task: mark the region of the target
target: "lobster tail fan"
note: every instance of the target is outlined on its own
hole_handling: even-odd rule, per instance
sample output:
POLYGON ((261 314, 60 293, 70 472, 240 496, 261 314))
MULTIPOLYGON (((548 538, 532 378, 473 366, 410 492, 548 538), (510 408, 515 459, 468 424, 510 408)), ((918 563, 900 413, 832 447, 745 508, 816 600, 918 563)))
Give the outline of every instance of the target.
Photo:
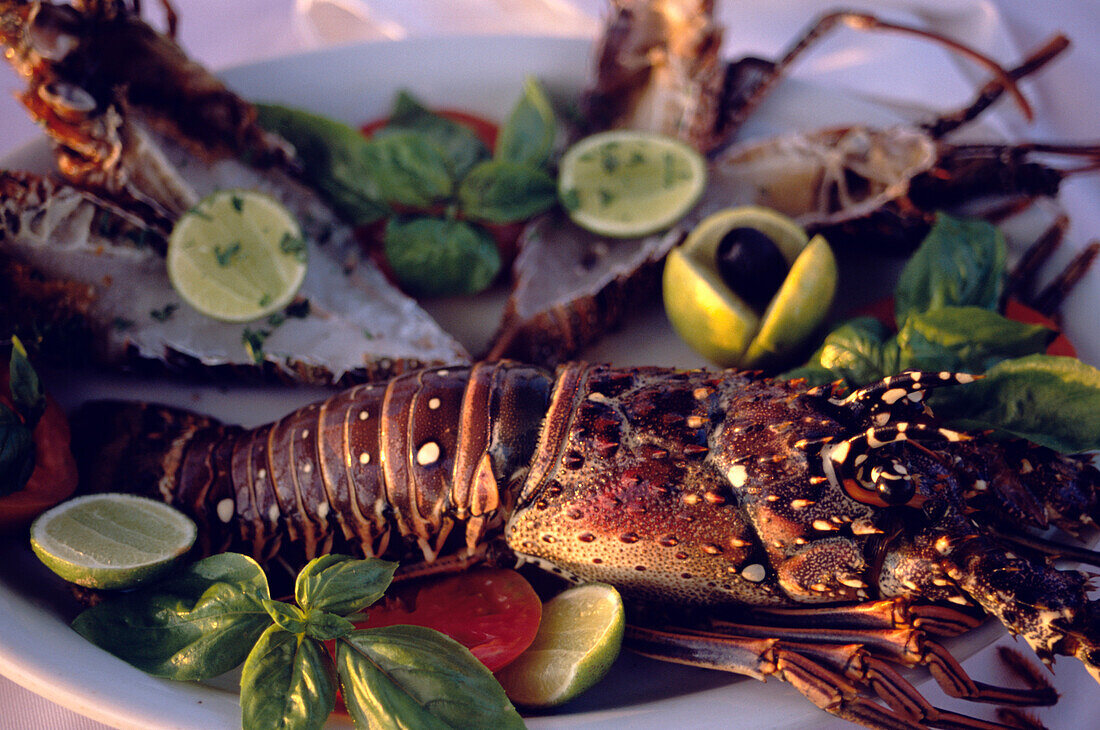
POLYGON ((92 401, 81 407, 71 419, 73 436, 72 446, 80 477, 81 492, 125 492, 172 502, 171 495, 164 493, 161 486, 166 476, 174 477, 181 465, 183 446, 198 432, 209 427, 222 428, 216 420, 180 409, 143 403, 127 403, 119 401, 92 401))

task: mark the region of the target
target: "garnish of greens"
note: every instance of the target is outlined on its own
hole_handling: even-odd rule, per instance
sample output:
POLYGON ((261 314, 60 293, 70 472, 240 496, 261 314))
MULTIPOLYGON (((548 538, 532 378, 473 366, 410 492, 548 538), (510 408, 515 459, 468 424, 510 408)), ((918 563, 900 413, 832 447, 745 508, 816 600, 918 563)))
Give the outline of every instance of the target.
POLYGON ((356 629, 353 622, 387 590, 398 564, 375 559, 359 560, 340 555, 326 555, 309 562, 296 577, 293 604, 271 599, 264 570, 251 558, 237 553, 223 553, 198 561, 154 585, 111 597, 77 616, 72 628, 95 644, 148 673, 181 681, 213 678, 242 664, 241 697, 242 727, 246 730, 273 728, 299 729, 321 728, 335 706, 337 689, 357 727, 522 728, 524 723, 491 673, 463 646, 435 630, 414 626, 356 629))
POLYGON ((11 351, 9 363, 10 399, 14 409, 0 401, 0 496, 17 492, 25 486, 33 473, 36 461, 33 431, 45 408, 45 399, 39 379, 29 360, 25 349, 18 337, 12 336, 11 341, 11 351))
POLYGON ((846 321, 827 335, 822 345, 803 366, 782 374, 783 378, 806 378, 812 385, 838 381, 851 389, 909 369, 979 373, 985 376, 970 384, 934 390, 928 401, 933 411, 950 425, 967 430, 993 429, 1068 453, 1100 449, 1100 371, 1074 358, 1043 354, 1058 333, 1044 326, 1018 323, 999 313, 1005 278, 1005 241, 998 229, 982 221, 959 219, 940 213, 927 237, 903 269, 894 292, 896 334, 874 318, 861 317, 846 321))
POLYGON ((384 251, 389 264, 403 288, 415 296, 438 296, 476 293, 488 287, 503 266, 497 246, 486 225, 524 221, 556 203, 556 183, 549 166, 556 130, 556 120, 547 96, 537 81, 528 77, 521 96, 498 135, 492 151, 468 128, 428 109, 407 92, 398 93, 386 125, 368 139, 351 126, 302 110, 271 104, 258 104, 260 125, 285 137, 295 148, 306 179, 323 194, 339 215, 355 226, 385 220, 384 251))

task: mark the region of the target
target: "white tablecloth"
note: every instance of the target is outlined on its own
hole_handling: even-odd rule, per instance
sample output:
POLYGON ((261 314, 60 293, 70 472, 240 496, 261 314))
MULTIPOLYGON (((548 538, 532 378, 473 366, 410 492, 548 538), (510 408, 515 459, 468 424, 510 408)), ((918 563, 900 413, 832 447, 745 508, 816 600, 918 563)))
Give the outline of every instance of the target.
MULTIPOLYGON (((215 69, 327 44, 368 37, 397 38, 427 34, 487 32, 546 32, 560 35, 595 34, 603 9, 603 0, 372 0, 374 15, 367 24, 347 14, 336 0, 326 8, 314 8, 314 25, 297 13, 293 0, 177 0, 182 44, 200 61, 215 69)), ((1077 41, 1074 50, 1042 76, 1042 82, 1028 89, 1042 115, 1029 133, 1038 138, 1069 139, 1100 138, 1100 46, 1095 35, 1100 27, 1100 4, 1089 0, 940 0, 883 0, 874 6, 893 10, 919 4, 931 17, 953 22, 964 16, 967 23, 966 40, 1010 60, 1015 49, 1032 48, 1056 30, 1063 30, 1077 41)), ((769 0, 757 21, 731 29, 729 37, 739 51, 772 54, 816 13, 832 4, 821 0, 769 0), (804 18, 792 27, 791 14, 804 18), (777 12, 781 22, 772 22, 777 12)), ((53 728, 60 730, 93 730, 107 727, 21 688, 18 677, 0 679, 0 729, 53 728)), ((1100 690, 1078 663, 1063 658, 1054 681, 1064 698, 1057 707, 1037 713, 1052 728, 1100 728, 1100 690)), ((5 66, 0 77, 0 139, 0 156, 41 134, 10 96, 19 87, 16 77, 5 66)), ((995 681, 1002 676, 993 646, 970 658, 964 665, 974 677, 995 681)), ((1095 182, 1069 183, 1063 195, 1091 210, 1098 209, 1095 182)), ((1071 236, 1079 240, 1100 236, 1100 214, 1075 216, 1071 236)), ((935 92, 936 79, 915 78, 913 84, 926 83, 935 92)), ((156 15, 156 2, 145 0, 150 15, 156 15)), ((818 67, 824 81, 839 81, 818 67)), ((848 7, 873 3, 843 2, 848 7)), ((1013 645, 1006 637, 996 645, 1013 645)))

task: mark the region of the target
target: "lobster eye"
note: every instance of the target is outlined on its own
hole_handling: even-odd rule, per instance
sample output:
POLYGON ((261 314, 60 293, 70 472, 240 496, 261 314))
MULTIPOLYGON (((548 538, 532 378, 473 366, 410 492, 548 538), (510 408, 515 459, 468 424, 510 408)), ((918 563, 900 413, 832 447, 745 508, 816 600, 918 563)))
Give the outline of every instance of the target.
POLYGON ((883 501, 889 506, 898 506, 907 504, 915 495, 915 486, 910 479, 897 477, 889 478, 881 477, 875 481, 875 490, 883 501))

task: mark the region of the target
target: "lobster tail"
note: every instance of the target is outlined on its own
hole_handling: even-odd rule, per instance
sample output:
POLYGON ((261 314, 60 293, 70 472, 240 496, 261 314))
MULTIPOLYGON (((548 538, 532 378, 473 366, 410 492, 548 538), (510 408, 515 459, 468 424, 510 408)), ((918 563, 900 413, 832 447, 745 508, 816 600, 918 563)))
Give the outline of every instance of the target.
POLYGON ((242 429, 223 425, 214 419, 181 409, 151 404, 98 401, 84 405, 73 417, 73 450, 77 461, 82 490, 89 492, 128 492, 164 501, 186 511, 198 524, 201 550, 205 555, 223 551, 235 544, 234 531, 230 526, 234 496, 231 492, 231 482, 226 477, 234 436, 242 429))

